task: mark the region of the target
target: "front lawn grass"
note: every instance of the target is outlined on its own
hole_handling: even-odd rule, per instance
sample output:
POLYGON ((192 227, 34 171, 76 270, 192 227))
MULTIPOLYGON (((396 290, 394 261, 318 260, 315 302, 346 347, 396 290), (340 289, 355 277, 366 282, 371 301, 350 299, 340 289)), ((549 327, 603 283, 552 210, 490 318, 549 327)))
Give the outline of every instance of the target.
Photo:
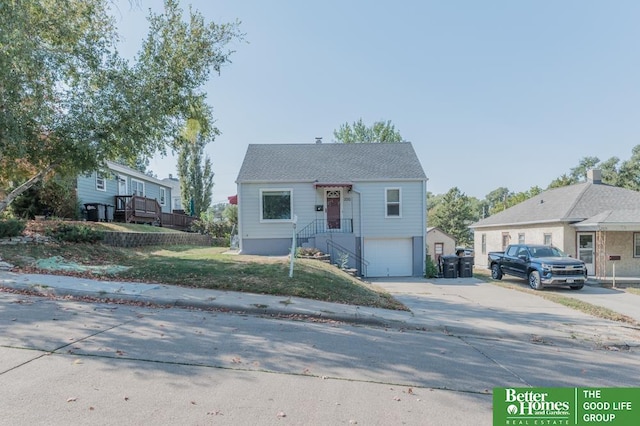
POLYGON ((131 267, 126 271, 100 278, 107 279, 159 283, 189 287, 235 291, 272 295, 299 297, 332 302, 400 310, 407 310, 404 306, 384 291, 354 278, 332 266, 316 260, 296 259, 293 278, 289 278, 289 257, 245 256, 225 253, 227 248, 182 246, 160 247, 142 247, 130 249, 113 247, 102 244, 25 244, 2 247, 2 257, 25 271, 33 271, 33 259, 41 259, 56 256, 84 265, 119 265, 131 267))

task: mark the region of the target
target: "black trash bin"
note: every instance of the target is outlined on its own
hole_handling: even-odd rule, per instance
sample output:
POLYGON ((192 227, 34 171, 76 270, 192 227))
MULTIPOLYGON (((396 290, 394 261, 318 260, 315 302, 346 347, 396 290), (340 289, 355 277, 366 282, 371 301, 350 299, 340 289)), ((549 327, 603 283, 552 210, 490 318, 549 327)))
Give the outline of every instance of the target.
POLYGON ((458 272, 460 278, 469 278, 473 276, 473 256, 460 256, 458 263, 458 272))
POLYGON ((458 256, 454 255, 441 256, 442 266, 442 273, 444 278, 457 278, 458 274, 458 256))
POLYGON ((84 204, 87 215, 87 220, 96 222, 105 220, 105 208, 103 204, 99 203, 88 203, 84 204))

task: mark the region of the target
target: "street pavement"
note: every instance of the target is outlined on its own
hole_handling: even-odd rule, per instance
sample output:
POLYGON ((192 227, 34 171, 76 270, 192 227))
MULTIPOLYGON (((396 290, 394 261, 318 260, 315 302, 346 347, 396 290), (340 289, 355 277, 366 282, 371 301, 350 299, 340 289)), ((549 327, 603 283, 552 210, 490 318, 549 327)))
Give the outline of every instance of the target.
POLYGON ((458 335, 478 335, 511 338, 521 336, 548 341, 559 339, 586 341, 598 346, 623 346, 635 348, 640 346, 640 296, 617 289, 609 289, 598 286, 585 286, 582 290, 548 289, 544 292, 554 292, 612 310, 636 320, 636 326, 597 318, 535 295, 491 284, 475 278, 438 279, 408 278, 375 279, 369 285, 381 287, 410 309, 408 312, 326 302, 293 297, 275 296, 132 282, 110 281, 46 274, 26 274, 0 270, 0 287, 29 291, 48 296, 69 296, 128 301, 157 305, 227 311, 269 316, 305 317, 379 326, 436 330, 458 335))
MULTIPOLYGON (((293 298, 185 288, 148 283, 114 282, 54 275, 24 274, 0 270, 0 286, 9 290, 0 297, 0 416, 6 424, 368 424, 491 424, 491 391, 494 387, 563 386, 602 387, 637 386, 637 378, 630 372, 639 370, 640 331, 636 327, 596 318, 530 294, 470 278, 433 280, 412 278, 376 280, 369 285, 382 287, 410 309, 395 311, 293 298), (277 321, 271 317, 325 319, 329 324, 315 321, 277 321), (83 301, 129 301, 133 304, 82 303, 83 301), (47 297, 11 294, 11 288, 47 297), (201 309, 162 309, 167 306, 201 309)), ((588 286, 583 291, 544 290, 570 296, 577 294, 589 301, 637 318, 638 295, 588 286)))

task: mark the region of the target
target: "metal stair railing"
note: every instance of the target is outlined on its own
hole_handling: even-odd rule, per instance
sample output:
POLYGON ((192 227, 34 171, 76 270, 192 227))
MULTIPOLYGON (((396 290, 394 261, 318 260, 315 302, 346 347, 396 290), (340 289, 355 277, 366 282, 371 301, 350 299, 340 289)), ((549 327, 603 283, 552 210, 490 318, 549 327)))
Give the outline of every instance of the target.
POLYGON ((370 263, 361 256, 354 253, 350 250, 346 248, 332 240, 327 240, 327 254, 329 254, 331 263, 334 264, 336 259, 343 255, 347 255, 349 259, 355 262, 358 275, 363 277, 366 276, 368 264, 370 263))
POLYGON ((353 219, 340 219, 340 228, 331 228, 328 221, 324 219, 316 219, 296 233, 296 246, 301 247, 303 243, 308 242, 310 238, 318 234, 335 232, 334 233, 353 233, 353 219))

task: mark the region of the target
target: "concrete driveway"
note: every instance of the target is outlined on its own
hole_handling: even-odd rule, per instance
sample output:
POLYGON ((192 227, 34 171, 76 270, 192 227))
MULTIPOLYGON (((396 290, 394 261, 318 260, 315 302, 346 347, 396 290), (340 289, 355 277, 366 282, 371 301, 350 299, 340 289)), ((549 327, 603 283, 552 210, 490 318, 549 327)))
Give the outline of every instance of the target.
MULTIPOLYGON (((408 307, 420 321, 434 327, 442 328, 454 334, 483 334, 502 337, 518 337, 526 336, 530 339, 566 339, 587 341, 598 346, 610 346, 623 344, 632 347, 640 347, 640 328, 617 322, 604 320, 547 300, 537 295, 503 287, 474 278, 440 279, 404 278, 385 278, 372 280, 373 284, 383 288, 408 307)), ((640 324, 640 296, 619 290, 586 286, 582 290, 548 289, 541 291, 557 293, 610 309, 633 318, 640 324)), ((506 280, 520 285, 518 280, 506 280)), ((523 289, 529 287, 522 280, 523 289)))

